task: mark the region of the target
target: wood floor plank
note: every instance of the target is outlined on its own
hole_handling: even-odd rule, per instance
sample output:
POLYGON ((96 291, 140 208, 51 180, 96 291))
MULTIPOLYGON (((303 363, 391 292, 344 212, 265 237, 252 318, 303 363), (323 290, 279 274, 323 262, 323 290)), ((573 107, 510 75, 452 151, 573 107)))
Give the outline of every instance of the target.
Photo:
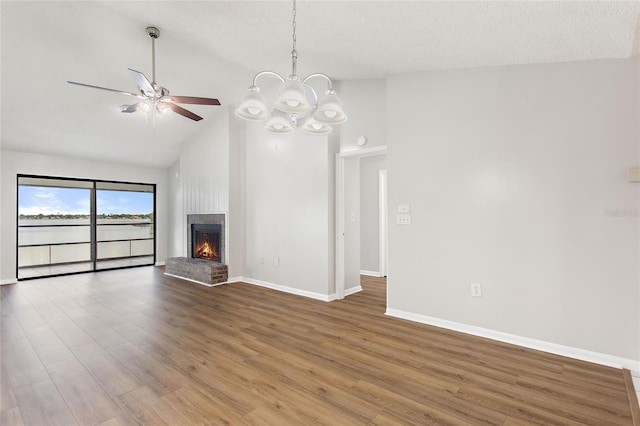
POLYGON ((5 410, 0 411, 0 425, 9 426, 23 426, 24 424, 20 411, 18 407, 13 407, 13 408, 5 410))
POLYGON ((0 359, 0 411, 4 411, 17 407, 17 403, 13 392, 13 388, 11 384, 4 364, 4 360, 0 359))
POLYGON ((363 291, 342 300, 328 303, 241 283, 209 288, 162 275, 162 268, 147 267, 23 282, 0 289, 3 323, 1 373, 2 401, 0 421, 33 424, 56 422, 116 426, 125 424, 338 425, 537 425, 633 425, 628 389, 620 370, 386 316, 386 280, 369 276, 362 280, 363 291), (31 405, 39 408, 24 413, 31 405))
POLYGON ((128 369, 138 381, 153 391, 159 396, 172 392, 188 384, 188 380, 184 378, 181 374, 169 366, 158 361, 154 358, 148 355, 131 343, 126 343, 109 348, 109 353, 128 369))
POLYGON ((58 390, 52 381, 48 379, 22 386, 15 389, 15 394, 23 421, 27 425, 62 425, 69 426, 78 424, 58 390))
POLYGON ((5 314, 1 316, 0 329, 0 340, 3 343, 9 342, 13 340, 25 338, 26 336, 23 331, 19 323, 13 314, 5 314))
POLYGON ((45 326, 29 330, 27 336, 32 346, 42 362, 45 366, 49 364, 55 363, 65 359, 73 357, 72 353, 57 335, 49 326, 45 326))
POLYGON ((174 410, 182 413, 188 420, 190 424, 215 424, 226 425, 241 424, 242 420, 240 416, 233 413, 226 405, 212 399, 200 391, 190 386, 175 391, 162 397, 161 400, 174 410))
POLYGON ((53 381, 75 417, 79 424, 86 425, 96 425, 119 415, 120 411, 113 400, 88 371, 76 358, 73 357, 47 367, 53 381))
POLYGON ((10 382, 14 389, 23 385, 47 379, 49 379, 49 375, 33 348, 30 342, 26 337, 22 339, 14 340, 5 344, 0 347, 0 355, 10 382))
POLYGON ((111 397, 115 397, 124 393, 129 392, 142 386, 142 383, 135 378, 127 368, 123 365, 103 348, 96 343, 71 349, 75 355, 92 375, 104 388, 111 397))
POLYGON ((115 399, 118 404, 130 419, 139 424, 162 425, 186 425, 190 424, 189 419, 179 411, 178 411, 168 404, 164 403, 156 393, 145 386, 121 395, 115 399))

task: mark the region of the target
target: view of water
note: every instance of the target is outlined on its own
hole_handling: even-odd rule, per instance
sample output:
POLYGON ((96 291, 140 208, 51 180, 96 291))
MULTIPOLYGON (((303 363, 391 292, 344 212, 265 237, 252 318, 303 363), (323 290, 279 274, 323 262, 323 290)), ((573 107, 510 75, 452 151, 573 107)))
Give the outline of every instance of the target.
MULTIPOLYGON (((18 242, 19 246, 27 245, 90 242, 90 232, 89 219, 39 219, 35 220, 19 220, 18 242), (36 225, 38 227, 21 227, 36 225)), ((98 241, 126 240, 135 239, 153 238, 153 224, 147 219, 98 219, 97 236, 98 241)))

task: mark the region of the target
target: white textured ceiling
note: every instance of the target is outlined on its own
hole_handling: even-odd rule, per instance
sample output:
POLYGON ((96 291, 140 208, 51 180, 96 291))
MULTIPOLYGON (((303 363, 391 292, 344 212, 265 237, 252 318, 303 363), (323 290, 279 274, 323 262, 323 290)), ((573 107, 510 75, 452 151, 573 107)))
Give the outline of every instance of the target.
MULTIPOLYGON (((177 160, 180 144, 191 137, 225 111, 221 108, 200 106, 189 108, 206 118, 198 123, 176 116, 164 117, 154 125, 147 124, 143 114, 122 115, 117 107, 130 99, 122 95, 71 86, 64 81, 73 80, 135 92, 127 72, 128 67, 150 74, 150 42, 143 29, 150 24, 159 27, 162 34, 157 43, 157 81, 179 95, 218 97, 224 105, 237 105, 255 72, 268 68, 287 74, 290 66, 291 32, 291 3, 287 1, 208 1, 20 2, 0 1, 2 73, 1 86, 1 136, 2 148, 166 167, 177 160)), ((423 70, 632 57, 638 54, 637 30, 640 2, 438 2, 412 1, 298 1, 298 5, 297 30, 300 75, 321 71, 337 79, 381 78, 393 74, 423 70)))

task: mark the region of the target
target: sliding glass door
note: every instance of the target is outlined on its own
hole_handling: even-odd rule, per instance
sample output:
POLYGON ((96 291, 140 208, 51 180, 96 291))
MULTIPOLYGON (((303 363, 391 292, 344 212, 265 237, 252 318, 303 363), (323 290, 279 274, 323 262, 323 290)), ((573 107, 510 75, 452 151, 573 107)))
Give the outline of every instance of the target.
POLYGON ((154 252, 154 193, 148 191, 148 185, 139 185, 105 182, 98 182, 96 186, 96 211, 97 269, 111 268, 115 265, 122 266, 130 266, 149 263, 152 259, 154 252))
POLYGON ((155 258, 155 185, 35 176, 18 176, 18 248, 17 275, 19 279, 24 279, 143 265, 154 265, 155 258))

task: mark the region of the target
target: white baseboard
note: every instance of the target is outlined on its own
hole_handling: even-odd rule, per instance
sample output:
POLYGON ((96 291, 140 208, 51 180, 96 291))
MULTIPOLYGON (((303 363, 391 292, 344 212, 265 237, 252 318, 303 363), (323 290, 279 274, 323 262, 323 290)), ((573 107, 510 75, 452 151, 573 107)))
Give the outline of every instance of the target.
POLYGON ((327 302, 333 300, 331 297, 333 295, 326 295, 281 285, 268 282, 245 277, 239 277, 238 281, 233 282, 242 282, 250 284, 283 292, 296 295, 310 298, 327 302))
POLYGON ((370 276, 375 277, 379 277, 381 276, 379 272, 377 271, 360 270, 360 275, 370 276))
POLYGON ((0 280, 0 285, 4 285, 15 284, 17 283, 17 279, 15 278, 11 278, 9 279, 4 279, 0 280))
POLYGON ((389 308, 388 308, 385 314, 390 316, 469 334, 537 350, 616 368, 625 368, 634 371, 640 371, 640 360, 629 359, 548 342, 469 325, 441 319, 389 308))
POLYGON ((165 261, 159 261, 155 263, 155 266, 165 266, 165 261))
POLYGON ((165 272, 164 275, 170 276, 176 278, 195 283, 208 287, 213 287, 225 284, 228 282, 223 282, 214 284, 210 284, 202 282, 188 278, 168 273, 165 272))
POLYGON ((347 296, 360 292, 363 290, 361 286, 359 284, 358 286, 347 289, 345 289, 344 295, 347 296))
MULTIPOLYGON (((345 297, 359 292, 363 290, 361 286, 357 286, 349 289, 345 289, 344 297, 345 295, 345 297)), ((337 295, 336 293, 333 293, 328 296, 328 300, 326 301, 331 301, 338 300, 337 295)))

